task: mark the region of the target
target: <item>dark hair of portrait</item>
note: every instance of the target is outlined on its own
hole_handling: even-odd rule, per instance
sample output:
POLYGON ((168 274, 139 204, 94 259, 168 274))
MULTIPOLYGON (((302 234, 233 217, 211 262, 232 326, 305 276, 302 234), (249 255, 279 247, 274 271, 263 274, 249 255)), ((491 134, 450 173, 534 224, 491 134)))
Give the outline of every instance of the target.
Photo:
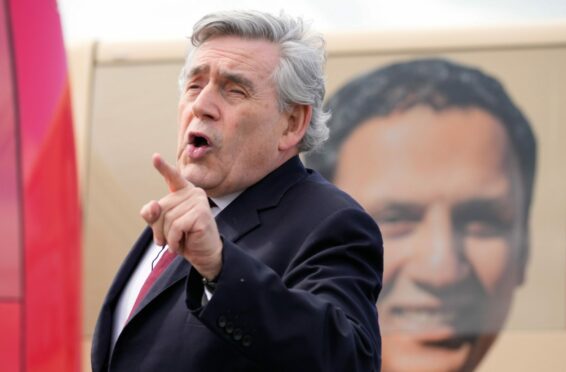
POLYGON ((413 60, 389 65, 372 71, 351 80, 329 99, 327 106, 332 116, 328 124, 331 133, 330 138, 321 150, 311 152, 306 155, 306 163, 329 179, 333 179, 338 157, 342 144, 356 128, 370 118, 387 116, 396 112, 403 112, 419 105, 427 106, 437 111, 453 108, 482 108, 501 121, 509 138, 518 161, 525 190, 525 210, 527 216, 531 201, 536 159, 536 141, 530 125, 527 119, 509 96, 500 82, 478 69, 456 63, 443 59, 433 58, 413 60))

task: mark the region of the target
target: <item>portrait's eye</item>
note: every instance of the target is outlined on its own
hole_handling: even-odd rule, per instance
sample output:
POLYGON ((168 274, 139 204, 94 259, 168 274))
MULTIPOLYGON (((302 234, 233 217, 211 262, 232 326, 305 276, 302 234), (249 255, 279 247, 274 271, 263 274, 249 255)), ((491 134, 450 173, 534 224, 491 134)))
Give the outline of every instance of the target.
POLYGON ((456 209, 453 217, 456 228, 465 236, 484 239, 498 237, 507 234, 512 227, 513 223, 513 208, 509 208, 499 203, 484 201, 477 201, 465 205, 456 209))
POLYGON ((402 238, 412 233, 417 226, 421 219, 422 215, 419 211, 410 209, 393 207, 394 208, 386 208, 378 212, 373 214, 374 219, 378 222, 384 236, 388 238, 402 238))
POLYGON ((396 238, 405 236, 409 234, 413 230, 415 225, 414 221, 400 220, 377 220, 382 229, 383 235, 392 238, 396 238))
POLYGON ((507 233, 510 227, 508 223, 498 219, 495 218, 491 219, 478 219, 466 221, 466 223, 462 225, 462 229, 465 235, 474 237, 479 238, 488 238, 495 237, 503 235, 507 233))

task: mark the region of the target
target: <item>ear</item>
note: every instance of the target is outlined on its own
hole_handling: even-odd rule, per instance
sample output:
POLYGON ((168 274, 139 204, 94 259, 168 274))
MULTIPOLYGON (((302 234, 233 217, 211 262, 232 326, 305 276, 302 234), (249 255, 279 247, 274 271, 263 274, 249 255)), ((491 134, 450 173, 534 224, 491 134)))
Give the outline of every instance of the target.
POLYGON ((311 120, 312 114, 312 106, 297 104, 286 114, 286 125, 280 138, 278 147, 280 151, 286 151, 298 146, 298 145, 304 136, 311 120))
POLYGON ((526 222, 523 228, 524 228, 525 233, 522 241, 521 241, 519 249, 521 249, 518 259, 519 259, 518 271, 518 280, 517 285, 521 285, 524 283, 526 275, 526 267, 529 259, 530 247, 530 230, 526 222))

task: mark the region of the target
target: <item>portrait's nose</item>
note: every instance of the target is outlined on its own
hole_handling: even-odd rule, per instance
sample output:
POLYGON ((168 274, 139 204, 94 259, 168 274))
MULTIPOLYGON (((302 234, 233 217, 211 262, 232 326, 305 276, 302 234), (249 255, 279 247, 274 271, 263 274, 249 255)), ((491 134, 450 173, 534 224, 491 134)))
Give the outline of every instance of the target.
POLYGON ((192 105, 193 115, 204 121, 211 120, 217 120, 220 116, 219 104, 218 99, 219 99, 218 94, 215 90, 213 84, 207 84, 200 92, 194 101, 192 105))
POLYGON ((439 288, 451 286, 463 280, 469 276, 471 272, 470 265, 465 255, 464 247, 462 237, 455 227, 450 214, 441 210, 434 211, 426 218, 426 222, 421 226, 421 230, 415 243, 414 256, 411 260, 411 266, 410 270, 413 280, 431 287, 435 287, 439 288))

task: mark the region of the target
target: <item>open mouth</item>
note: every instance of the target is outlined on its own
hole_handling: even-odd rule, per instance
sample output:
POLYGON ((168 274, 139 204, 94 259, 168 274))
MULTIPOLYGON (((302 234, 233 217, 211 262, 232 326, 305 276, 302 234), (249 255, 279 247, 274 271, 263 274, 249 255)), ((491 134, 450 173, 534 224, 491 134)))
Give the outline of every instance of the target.
POLYGON ((190 159, 196 160, 204 158, 208 152, 212 151, 213 144, 211 140, 205 135, 198 132, 194 132, 189 135, 188 144, 186 151, 186 153, 190 159))
POLYGON ((199 148, 203 147, 210 146, 210 142, 208 138, 202 135, 198 134, 191 134, 189 137, 189 144, 195 147, 195 148, 199 148))
POLYGON ((484 312, 481 307, 476 304, 467 304, 463 302, 457 305, 453 304, 446 304, 439 306, 433 306, 421 304, 391 306, 387 311, 387 315, 391 328, 398 332, 406 332, 420 335, 426 339, 427 335, 433 338, 438 337, 439 341, 443 336, 452 338, 456 335, 471 334, 475 334, 487 328, 482 322, 484 312))

